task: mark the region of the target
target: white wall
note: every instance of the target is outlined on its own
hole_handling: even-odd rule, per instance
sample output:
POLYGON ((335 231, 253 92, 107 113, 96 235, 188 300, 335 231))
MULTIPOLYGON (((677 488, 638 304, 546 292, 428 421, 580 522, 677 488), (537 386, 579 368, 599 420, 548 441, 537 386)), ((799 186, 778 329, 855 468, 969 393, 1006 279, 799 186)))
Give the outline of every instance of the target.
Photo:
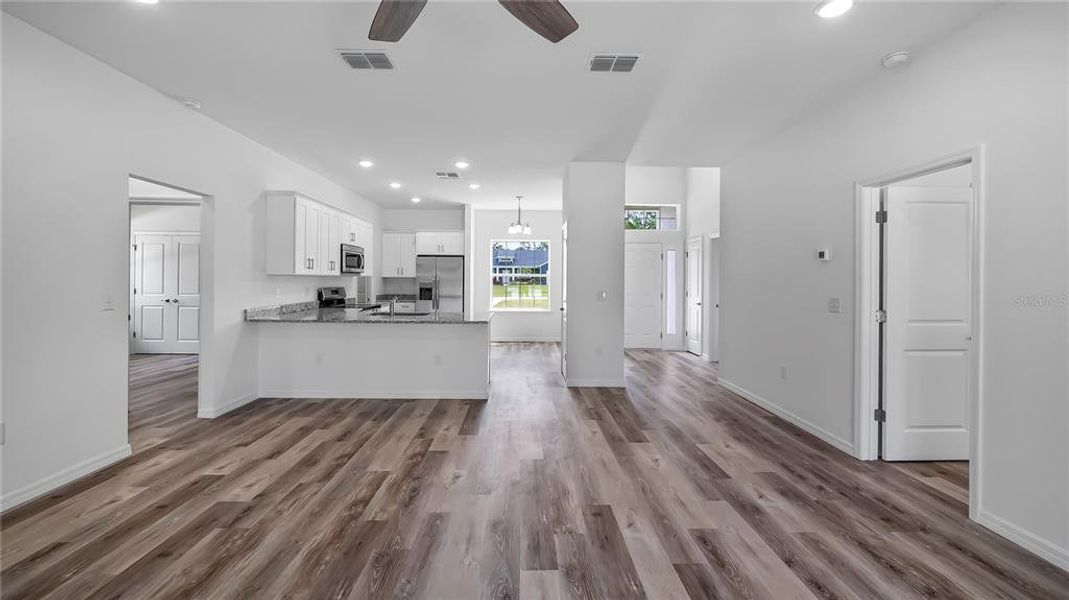
POLYGON ((665 167, 626 165, 625 205, 681 205, 685 202, 686 194, 686 180, 685 169, 681 167, 665 167))
POLYGON ((131 204, 130 209, 131 232, 200 232, 201 211, 199 206, 131 204))
POLYGON ((4 452, 2 491, 6 507, 127 454, 127 393, 128 175, 134 174, 215 196, 203 207, 202 240, 203 279, 200 408, 218 411, 256 395, 257 329, 241 319, 245 307, 312 298, 316 286, 351 279, 264 276, 264 189, 293 189, 361 216, 380 227, 381 209, 321 176, 181 105, 140 83, 5 13, 3 17, 3 232, 3 392, 7 437, 4 452), (77 291, 83 301, 66 305, 61 311, 40 302, 39 291, 55 283, 55 265, 69 263, 71 247, 77 249, 80 268, 64 272, 64 288, 77 291), (116 310, 101 311, 104 300, 114 301, 116 310))
POLYGON ((387 231, 415 231, 464 230, 464 210, 462 206, 455 209, 384 209, 382 219, 383 229, 387 231))
POLYGON ((1016 300, 1029 294, 1065 298, 1069 268, 1069 203, 1067 199, 1067 7, 1063 4, 1010 4, 992 11, 937 45, 917 51, 914 64, 900 71, 883 73, 723 167, 722 377, 849 447, 853 445, 854 184, 982 144, 984 149, 982 372, 981 450, 979 474, 978 520, 1052 560, 1069 567, 1069 380, 1069 316, 1064 302, 1045 307, 1024 307, 1016 300), (815 261, 813 250, 831 245, 836 259, 828 264, 815 261), (829 296, 843 297, 843 314, 828 314, 825 307, 829 296), (780 365, 788 366, 788 379, 779 378, 780 365))
POLYGON ((515 210, 475 210, 472 255, 472 282, 474 319, 485 319, 490 313, 492 259, 491 240, 548 240, 550 244, 550 311, 499 311, 494 314, 491 324, 491 340, 496 341, 523 341, 554 342, 560 340, 560 314, 562 283, 562 215, 561 211, 523 211, 523 218, 531 224, 532 232, 531 236, 507 234, 507 226, 516 220, 515 210))
POLYGON ((686 238, 699 236, 703 239, 702 277, 702 306, 703 318, 702 357, 710 361, 719 361, 719 313, 716 307, 720 300, 719 243, 720 230, 721 176, 720 169, 716 167, 693 167, 685 169, 686 197, 684 216, 686 238))
POLYGON ((623 386, 624 306, 624 229, 620 224, 624 208, 625 172, 623 163, 587 162, 571 162, 564 177, 563 207, 564 219, 568 223, 567 286, 568 329, 567 336, 567 381, 569 386, 623 386), (601 293, 607 294, 605 299, 600 298, 601 293))

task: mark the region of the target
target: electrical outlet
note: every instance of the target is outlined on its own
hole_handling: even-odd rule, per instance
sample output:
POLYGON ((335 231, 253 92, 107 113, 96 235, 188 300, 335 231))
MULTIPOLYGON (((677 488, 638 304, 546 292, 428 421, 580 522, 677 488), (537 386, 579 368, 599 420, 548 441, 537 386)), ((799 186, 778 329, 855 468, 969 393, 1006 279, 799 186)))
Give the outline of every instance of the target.
POLYGON ((115 303, 113 297, 108 296, 103 299, 102 306, 101 310, 106 312, 113 311, 116 309, 115 303))
POLYGON ((4 422, 0 422, 0 445, 4 444, 6 440, 6 427, 4 422))
POLYGON ((829 297, 827 305, 827 309, 829 313, 841 313, 841 299, 837 297, 829 297))
POLYGON ((780 374, 780 378, 784 380, 788 378, 787 366, 780 366, 779 372, 780 374))

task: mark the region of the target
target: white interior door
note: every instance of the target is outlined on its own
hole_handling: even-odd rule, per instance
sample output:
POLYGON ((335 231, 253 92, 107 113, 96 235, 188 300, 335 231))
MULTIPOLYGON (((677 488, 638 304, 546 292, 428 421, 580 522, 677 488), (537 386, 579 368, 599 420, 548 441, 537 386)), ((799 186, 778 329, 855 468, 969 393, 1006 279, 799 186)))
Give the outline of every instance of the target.
POLYGON ((698 355, 702 354, 702 241, 700 237, 688 239, 686 251, 685 286, 685 338, 687 351, 698 355))
POLYGON ((660 244, 642 243, 627 243, 625 247, 625 348, 660 348, 662 344, 662 302, 663 292, 662 269, 662 249, 660 244))
POLYGON ((975 214, 972 189, 959 187, 890 187, 887 196, 888 221, 885 227, 885 340, 884 403, 885 412, 883 457, 888 460, 960 460, 969 458, 969 409, 974 386, 973 299, 973 221, 975 214))
POLYGON ((134 239, 134 290, 132 351, 136 353, 196 353, 199 349, 199 235, 175 235, 135 234, 134 239))

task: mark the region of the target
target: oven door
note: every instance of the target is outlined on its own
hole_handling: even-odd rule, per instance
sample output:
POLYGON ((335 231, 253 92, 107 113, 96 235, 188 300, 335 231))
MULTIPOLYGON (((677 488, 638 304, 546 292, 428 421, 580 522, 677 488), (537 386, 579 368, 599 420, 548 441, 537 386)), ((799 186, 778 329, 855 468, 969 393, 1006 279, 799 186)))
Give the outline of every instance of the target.
POLYGON ((351 274, 359 274, 364 272, 365 268, 363 252, 343 249, 341 259, 341 272, 351 274))

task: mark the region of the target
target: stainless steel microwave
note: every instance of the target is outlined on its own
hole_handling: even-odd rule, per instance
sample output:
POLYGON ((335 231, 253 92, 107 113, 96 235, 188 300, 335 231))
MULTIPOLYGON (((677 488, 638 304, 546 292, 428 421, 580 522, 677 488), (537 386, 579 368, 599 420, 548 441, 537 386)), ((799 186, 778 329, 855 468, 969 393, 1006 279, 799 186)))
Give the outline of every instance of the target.
POLYGON ((341 272, 347 274, 362 274, 365 270, 365 253, 362 247, 353 245, 341 244, 341 257, 340 262, 341 268, 341 272))

